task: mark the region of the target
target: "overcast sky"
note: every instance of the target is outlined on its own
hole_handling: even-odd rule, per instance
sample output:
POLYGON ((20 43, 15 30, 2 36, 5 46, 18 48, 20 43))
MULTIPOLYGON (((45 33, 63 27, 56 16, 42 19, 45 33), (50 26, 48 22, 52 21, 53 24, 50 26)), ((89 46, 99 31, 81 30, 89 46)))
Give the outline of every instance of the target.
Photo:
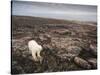
POLYGON ((13 1, 12 6, 12 15, 19 15, 30 16, 43 17, 50 18, 63 19, 68 20, 66 19, 70 20, 74 20, 89 21, 97 21, 97 6, 85 5, 79 5, 67 4, 51 3, 37 2, 33 2, 17 1, 13 1))

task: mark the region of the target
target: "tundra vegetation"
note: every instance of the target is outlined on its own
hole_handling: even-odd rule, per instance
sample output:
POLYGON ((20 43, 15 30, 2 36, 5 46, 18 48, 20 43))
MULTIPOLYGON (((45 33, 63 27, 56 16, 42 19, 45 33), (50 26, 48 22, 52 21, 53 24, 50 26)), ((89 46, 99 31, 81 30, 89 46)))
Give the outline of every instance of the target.
POLYGON ((84 22, 76 21, 60 20, 44 18, 35 17, 21 16, 12 16, 12 40, 11 38, 12 46, 12 59, 11 64, 12 74, 16 74, 33 73, 37 73, 52 72, 67 71, 84 70, 90 70, 97 69, 97 23, 93 22, 84 22), (40 54, 43 58, 42 63, 34 61, 32 57, 32 53, 29 51, 28 47, 27 43, 28 45, 29 40, 34 40, 40 45, 44 48, 43 49, 40 53, 40 54))

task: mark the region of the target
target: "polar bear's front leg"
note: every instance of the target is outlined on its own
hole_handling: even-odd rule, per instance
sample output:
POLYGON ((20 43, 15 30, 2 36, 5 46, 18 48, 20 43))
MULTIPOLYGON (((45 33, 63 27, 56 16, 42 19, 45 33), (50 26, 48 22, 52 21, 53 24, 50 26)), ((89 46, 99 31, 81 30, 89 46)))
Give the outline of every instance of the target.
POLYGON ((33 50, 32 55, 34 61, 38 61, 38 59, 36 55, 36 51, 35 53, 33 50))

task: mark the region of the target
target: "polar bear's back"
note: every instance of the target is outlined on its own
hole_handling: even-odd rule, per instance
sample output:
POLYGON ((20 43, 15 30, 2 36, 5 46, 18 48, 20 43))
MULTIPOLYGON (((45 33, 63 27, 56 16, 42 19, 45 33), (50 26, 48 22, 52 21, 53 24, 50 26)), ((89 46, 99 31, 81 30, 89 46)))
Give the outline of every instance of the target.
POLYGON ((28 42, 28 44, 29 50, 34 51, 42 50, 42 47, 34 40, 32 40, 28 42))

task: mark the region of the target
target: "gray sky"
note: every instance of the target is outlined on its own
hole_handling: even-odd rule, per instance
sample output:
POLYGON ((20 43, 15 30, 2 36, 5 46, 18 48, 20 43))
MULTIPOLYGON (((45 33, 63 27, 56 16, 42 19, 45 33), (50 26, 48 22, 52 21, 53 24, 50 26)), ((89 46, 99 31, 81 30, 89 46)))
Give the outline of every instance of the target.
POLYGON ((43 17, 50 18, 63 19, 68 20, 66 19, 70 20, 74 20, 87 21, 97 21, 97 6, 86 5, 82 5, 68 4, 51 3, 37 2, 33 2, 17 1, 13 1, 12 6, 12 15, 19 15, 30 16, 43 17))

